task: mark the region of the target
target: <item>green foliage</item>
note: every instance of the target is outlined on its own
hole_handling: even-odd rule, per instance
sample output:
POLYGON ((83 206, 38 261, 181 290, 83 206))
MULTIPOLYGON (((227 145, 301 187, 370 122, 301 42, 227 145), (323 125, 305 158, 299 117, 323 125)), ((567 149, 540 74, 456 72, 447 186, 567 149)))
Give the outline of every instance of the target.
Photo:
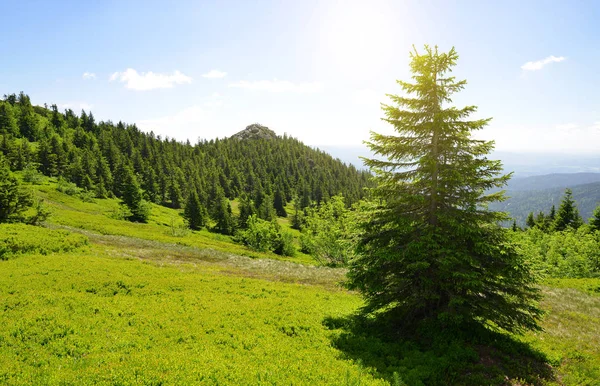
POLYGON ((137 179, 129 167, 125 166, 125 171, 122 178, 121 185, 122 200, 132 214, 127 218, 133 222, 147 222, 150 214, 150 207, 143 198, 142 192, 137 179))
POLYGON ((223 196, 217 198, 216 204, 213 210, 213 218, 216 223, 213 229, 217 232, 226 235, 232 235, 235 230, 235 223, 232 212, 231 205, 228 199, 223 196))
POLYGON ((334 196, 329 201, 318 206, 307 208, 303 226, 301 239, 302 251, 309 254, 322 264, 332 266, 345 266, 352 256, 355 246, 352 240, 355 230, 353 226, 355 222, 353 214, 346 208, 343 196, 334 196))
POLYGON ((577 230, 570 227, 563 231, 548 233, 538 228, 529 229, 525 232, 519 232, 513 235, 514 240, 527 261, 542 275, 559 278, 583 278, 600 276, 600 232, 590 232, 588 227, 581 227, 577 230))
POLYGON ((273 205, 277 216, 282 217, 287 217, 287 213, 285 209, 285 199, 281 190, 279 189, 275 192, 274 199, 274 203, 273 205))
POLYGON ((38 171, 38 169, 36 165, 32 163, 28 163, 25 167, 23 171, 23 180, 28 183, 34 184, 40 184, 42 183, 44 178, 42 174, 38 171))
POLYGON ((45 255, 52 253, 75 251, 88 244, 88 240, 85 236, 61 230, 53 230, 21 224, 0 224, 0 260, 5 260, 20 255, 38 254, 45 255))
POLYGON ((534 277, 508 238, 508 231, 496 224, 507 219, 506 214, 486 210, 487 203, 503 200, 503 192, 483 194, 491 189, 503 186, 510 176, 499 176, 503 169, 499 161, 488 160, 487 156, 493 148, 493 142, 471 139, 471 132, 483 128, 490 119, 469 121, 467 117, 477 110, 473 105, 462 108, 448 107, 452 94, 463 89, 467 81, 458 81, 449 74, 459 57, 454 49, 445 54, 426 46, 424 55, 416 51, 411 53, 411 67, 414 83, 397 81, 408 96, 388 96, 398 106, 384 105, 385 120, 394 126, 397 135, 372 134, 369 146, 374 153, 388 159, 364 159, 376 175, 377 188, 373 189, 374 201, 361 219, 357 257, 350 262, 348 277, 348 286, 361 292, 367 301, 364 311, 368 313, 389 315, 396 328, 415 327, 430 319, 444 326, 480 324, 518 332, 538 328, 538 320, 542 312, 535 304, 539 296, 534 277))
POLYGON ((44 202, 44 200, 36 197, 34 200, 33 208, 32 209, 33 213, 26 219, 26 223, 30 225, 40 225, 44 222, 51 216, 52 212, 44 202))
POLYGON ((561 231, 565 230, 569 227, 576 229, 583 225, 583 221, 578 211, 576 204, 572 197, 572 189, 566 189, 565 193, 558 210, 556 216, 554 223, 554 229, 561 231))
POLYGON ((79 194, 81 191, 81 189, 77 187, 75 183, 67 181, 66 179, 60 178, 59 177, 57 187, 57 191, 64 193, 71 196, 75 196, 79 194))
POLYGON ((242 194, 242 196, 240 197, 238 209, 239 209, 238 226, 241 230, 247 228, 247 222, 249 217, 256 214, 256 209, 252 200, 246 194, 242 194))
POLYGON ((600 231, 600 205, 598 206, 597 206, 593 213, 593 215, 589 220, 589 225, 592 230, 595 230, 600 231))
POLYGON ((189 228, 194 230, 198 230, 202 228, 206 225, 208 218, 208 213, 205 207, 201 203, 199 199, 198 195, 196 191, 191 191, 188 197, 188 200, 184 212, 184 217, 187 221, 189 228))
POLYGON ((273 252, 280 255, 287 256, 295 256, 295 249, 292 242, 293 238, 289 232, 283 231, 276 221, 267 221, 259 218, 255 215, 251 215, 247 221, 247 229, 238 231, 237 239, 254 250, 262 252, 273 252))
POLYGON ((13 107, 8 103, 0 102, 0 134, 4 134, 17 135, 19 132, 19 130, 13 109, 13 107))
POLYGON ((23 190, 21 187, 19 182, 10 170, 6 161, 0 153, 0 223, 23 220, 23 213, 27 208, 31 206, 33 202, 31 193, 23 190))

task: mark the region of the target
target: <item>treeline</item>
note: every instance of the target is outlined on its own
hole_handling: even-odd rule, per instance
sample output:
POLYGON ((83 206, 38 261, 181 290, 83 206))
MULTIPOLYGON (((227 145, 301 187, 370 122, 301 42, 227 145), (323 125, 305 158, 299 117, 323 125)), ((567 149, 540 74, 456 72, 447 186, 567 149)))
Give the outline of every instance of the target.
POLYGON ((142 132, 133 124, 96 121, 92 113, 83 111, 78 115, 70 108, 61 113, 55 105, 42 107, 32 105, 29 95, 22 93, 5 95, 0 104, 0 150, 12 170, 37 169, 46 176, 57 177, 73 183, 99 198, 112 197, 122 198, 130 210, 129 220, 145 222, 148 216, 146 201, 176 208, 187 206, 186 215, 192 227, 196 229, 206 225, 208 221, 216 222, 215 230, 230 235, 238 224, 233 222, 229 200, 239 198, 244 214, 241 225, 252 215, 268 220, 276 215, 285 216, 285 205, 293 199, 305 208, 312 202, 320 203, 337 194, 343 194, 347 206, 363 197, 365 187, 369 185, 370 175, 338 160, 323 152, 313 149, 290 137, 260 138, 241 140, 235 138, 206 140, 193 144, 142 132))
POLYGON ((526 220, 527 228, 523 231, 513 222, 514 237, 522 252, 530 263, 542 274, 554 277, 600 277, 600 204, 596 208, 587 224, 579 213, 577 206, 570 189, 566 189, 564 196, 558 209, 554 205, 548 212, 540 211, 538 213, 530 212, 526 220))

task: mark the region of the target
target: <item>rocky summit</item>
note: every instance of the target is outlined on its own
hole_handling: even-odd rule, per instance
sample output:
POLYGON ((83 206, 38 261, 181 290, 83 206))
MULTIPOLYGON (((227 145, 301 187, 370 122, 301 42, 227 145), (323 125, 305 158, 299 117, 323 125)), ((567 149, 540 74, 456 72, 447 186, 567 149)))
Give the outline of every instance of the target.
POLYGON ((277 138, 276 133, 265 126, 256 123, 248 126, 243 130, 233 135, 231 138, 240 139, 273 139, 277 138))

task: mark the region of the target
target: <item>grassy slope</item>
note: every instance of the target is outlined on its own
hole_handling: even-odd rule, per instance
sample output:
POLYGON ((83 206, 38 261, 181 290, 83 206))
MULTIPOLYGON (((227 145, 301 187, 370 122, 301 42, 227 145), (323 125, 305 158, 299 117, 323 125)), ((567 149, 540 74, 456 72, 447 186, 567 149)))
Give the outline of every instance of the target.
MULTIPOLYGON (((253 251, 232 241, 232 237, 213 233, 206 230, 196 231, 182 230, 183 222, 180 211, 153 204, 149 224, 133 223, 122 221, 115 218, 119 210, 119 199, 96 199, 92 202, 84 202, 76 196, 70 196, 57 191, 55 181, 51 179, 42 185, 37 185, 33 187, 37 196, 43 199, 52 211, 49 223, 87 230, 103 234, 125 236, 202 248, 208 248, 218 251, 251 257, 266 258, 291 261, 303 264, 314 264, 312 257, 298 252, 296 256, 292 258, 283 257, 270 253, 269 254, 253 251)), ((281 219, 279 223, 289 228, 289 219, 281 219)), ((300 236, 297 231, 289 229, 295 236, 300 236)))
MULTIPOLYGON (((362 303, 357 295, 340 290, 336 283, 343 278, 343 271, 271 259, 258 259, 234 255, 239 247, 242 254, 251 255, 245 248, 231 244, 227 238, 203 232, 177 237, 168 234, 171 210, 155 207, 152 224, 143 226, 110 219, 105 215, 118 207, 115 200, 99 200, 95 203, 83 203, 79 199, 58 193, 49 184, 38 191, 55 210, 51 227, 64 229, 64 224, 87 229, 79 232, 90 239, 78 251, 44 255, 34 254, 15 256, 0 263, 0 384, 7 384, 288 384, 311 384, 353 385, 388 384, 398 371, 410 385, 410 379, 426 379, 427 374, 446 353, 433 355, 368 336, 349 336, 344 327, 330 322, 353 313, 362 303)), ((523 340, 547 355, 555 370, 535 384, 594 385, 600 374, 600 279, 578 280, 549 281, 544 288, 544 308, 550 312, 544 321, 545 332, 526 335, 523 340)), ((525 384, 517 379, 535 375, 535 369, 508 361, 512 367, 496 370, 510 378, 509 384, 525 384)), ((54 241, 43 234, 54 231, 35 228, 35 232, 22 232, 31 238, 35 233, 54 241)), ((488 369, 475 366, 473 370, 486 374, 488 369)), ((0 240, 7 231, 0 226, 0 240)), ((484 354, 479 362, 491 361, 484 354)))

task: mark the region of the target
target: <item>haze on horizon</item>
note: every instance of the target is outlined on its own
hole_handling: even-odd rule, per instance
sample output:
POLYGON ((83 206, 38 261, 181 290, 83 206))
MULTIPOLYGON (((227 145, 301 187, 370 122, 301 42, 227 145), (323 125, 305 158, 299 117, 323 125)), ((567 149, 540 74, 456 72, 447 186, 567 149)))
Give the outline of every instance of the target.
POLYGON ((4 4, 0 22, 9 33, 0 38, 7 53, 0 70, 0 93, 27 92, 35 104, 56 103, 62 109, 91 110, 97 119, 136 123, 141 129, 180 140, 229 136, 256 121, 281 134, 285 132, 312 146, 360 147, 371 131, 389 132, 391 127, 383 121, 379 103, 387 101, 385 93, 399 93, 396 79, 409 80, 409 51, 424 44, 439 45, 443 51, 455 45, 460 57, 455 75, 468 81, 465 91, 456 95, 455 105, 479 105, 478 117, 494 117, 489 127, 479 134, 482 138, 495 140, 497 151, 595 154, 600 140, 600 96, 596 91, 600 76, 596 68, 600 52, 589 48, 598 46, 600 6, 594 2, 563 3, 506 1, 501 3, 465 1, 459 3, 406 1, 310 1, 296 2, 207 2, 181 1, 168 7, 158 2, 66 2, 52 3, 15 2, 4 4))

